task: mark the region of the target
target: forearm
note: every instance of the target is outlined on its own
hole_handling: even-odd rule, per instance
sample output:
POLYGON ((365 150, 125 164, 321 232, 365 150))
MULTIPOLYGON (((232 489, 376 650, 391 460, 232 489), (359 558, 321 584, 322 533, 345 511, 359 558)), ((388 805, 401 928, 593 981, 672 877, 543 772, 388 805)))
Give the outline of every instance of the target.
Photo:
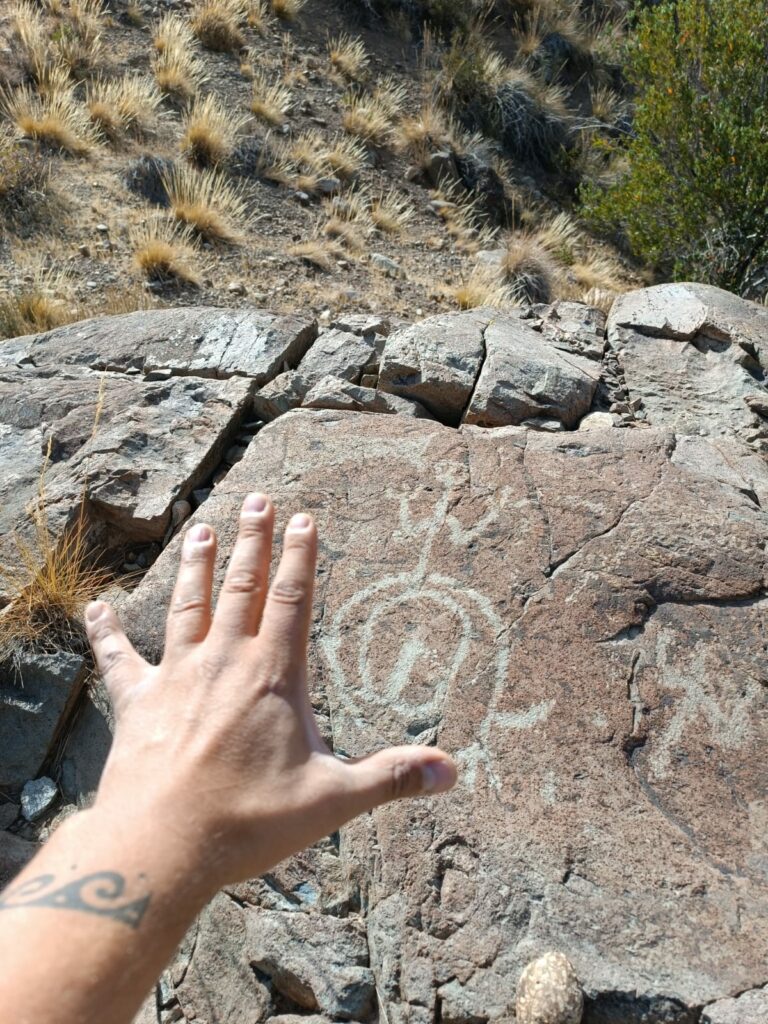
POLYGON ((42 1021, 64 1024, 129 1024, 196 914, 214 893, 213 872, 186 837, 174 835, 161 813, 125 813, 124 809, 99 807, 80 813, 65 822, 20 875, 0 895, 0 1020, 5 1024, 38 1024, 42 1021))

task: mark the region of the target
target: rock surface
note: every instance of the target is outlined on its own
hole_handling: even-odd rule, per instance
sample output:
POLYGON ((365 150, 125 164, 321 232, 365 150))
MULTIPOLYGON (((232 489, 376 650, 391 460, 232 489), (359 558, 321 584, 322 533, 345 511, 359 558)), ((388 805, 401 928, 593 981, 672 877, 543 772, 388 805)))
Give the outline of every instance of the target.
POLYGON ((420 403, 392 394, 360 386, 329 376, 321 379, 305 395, 302 406, 306 408, 321 408, 384 414, 396 414, 419 418, 432 418, 420 403))
MULTIPOLYGON (((452 430, 428 421, 301 409, 264 429, 206 504, 205 519, 217 527, 225 555, 231 546, 240 498, 256 485, 271 492, 283 516, 301 507, 316 514, 322 538, 311 660, 315 707, 330 718, 334 748, 352 756, 392 742, 440 742, 461 764, 461 785, 448 797, 382 808, 344 828, 341 858, 358 883, 371 967, 390 1024, 441 1019, 457 1023, 510 1020, 517 981, 525 964, 549 948, 564 951, 584 984, 587 1022, 694 1024, 703 1006, 762 984, 768 929, 764 686, 766 517, 736 462, 725 475, 720 457, 676 460, 676 436, 651 429, 548 434, 518 428, 452 430)), ((162 619, 178 555, 178 538, 163 555, 124 612, 142 652, 154 658, 162 647, 162 619)), ((267 995, 244 973, 239 998, 254 1021, 285 1010, 266 977, 267 995)), ((231 944, 233 961, 220 961, 216 991, 241 977, 233 966, 249 947, 240 918, 218 940, 231 944)), ((297 971, 288 948, 269 970, 297 971)), ((245 902, 266 909, 256 887, 245 902)), ((294 914, 307 913, 291 895, 294 914)))
POLYGON ((58 796, 58 789, 54 781, 46 776, 37 779, 28 781, 23 787, 21 793, 21 812, 28 822, 34 821, 41 817, 51 808, 58 796))
POLYGON ((485 353, 484 333, 489 323, 497 314, 495 310, 479 309, 464 313, 448 314, 429 318, 411 326, 393 332, 387 339, 380 365, 379 390, 419 401, 439 420, 453 426, 458 425, 472 393, 485 353))
POLYGON ((545 333, 537 333, 521 315, 498 314, 489 323, 484 334, 486 355, 469 405, 464 416, 464 422, 485 427, 495 427, 520 424, 529 419, 555 420, 572 429, 590 409, 599 379, 599 369, 593 363, 545 333))
POLYGON ((619 358, 630 395, 640 399, 650 425, 672 428, 681 433, 713 437, 734 437, 768 451, 768 394, 764 384, 768 358, 768 310, 710 286, 679 284, 658 286, 621 296, 615 303, 608 321, 608 339, 619 358))
POLYGON ((81 656, 61 652, 57 654, 26 655, 16 671, 6 666, 0 678, 0 790, 16 792, 29 780, 38 774, 68 713, 72 708, 86 677, 86 662, 81 656))
POLYGON ((701 1024, 764 1024, 768 1019, 768 986, 742 994, 738 998, 719 1001, 705 1008, 701 1017, 701 1024))
POLYGON ((236 375, 252 377, 258 387, 266 383, 283 370, 296 366, 317 335, 317 324, 308 317, 278 315, 255 309, 233 310, 208 307, 147 310, 111 317, 97 318, 61 327, 45 333, 16 339, 0 346, 0 366, 26 359, 39 367, 83 366, 98 370, 124 370, 135 367, 146 373, 159 369, 168 369, 173 374, 226 378, 236 375))

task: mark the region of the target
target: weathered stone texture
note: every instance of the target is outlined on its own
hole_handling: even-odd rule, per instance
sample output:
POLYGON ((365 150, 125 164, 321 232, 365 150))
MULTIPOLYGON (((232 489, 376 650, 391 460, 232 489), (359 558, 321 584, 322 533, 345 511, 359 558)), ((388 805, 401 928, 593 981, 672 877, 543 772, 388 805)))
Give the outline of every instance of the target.
POLYGON ((768 392, 763 384, 768 363, 768 310, 711 286, 675 284, 640 290, 618 298, 608 320, 608 342, 618 355, 631 396, 639 398, 650 425, 673 428, 679 433, 720 438, 735 437, 763 448, 768 444, 768 392))
MULTIPOLYGON (((587 1022, 694 1024, 701 1007, 763 983, 768 920, 764 745, 765 555, 768 520, 735 459, 724 473, 721 457, 676 460, 675 435, 648 429, 551 435, 518 428, 451 430, 426 421, 301 410, 264 429, 203 510, 220 534, 224 558, 233 541, 239 500, 252 488, 270 491, 283 518, 300 507, 315 513, 322 540, 310 669, 315 707, 330 710, 333 746, 351 756, 395 741, 439 742, 461 765, 460 786, 444 798, 384 807, 344 828, 341 855, 360 888, 370 964, 390 1024, 433 1021, 438 1005, 444 1021, 509 1021, 522 967, 550 948, 569 957, 585 990, 587 1022)), ((125 612, 143 653, 156 657, 179 544, 174 540, 125 612)))
POLYGON ((25 359, 40 367, 82 366, 100 370, 124 370, 135 368, 145 373, 162 368, 177 374, 224 378, 238 375, 251 377, 259 387, 283 370, 295 367, 316 336, 318 327, 313 319, 294 315, 278 315, 255 309, 231 310, 212 307, 190 307, 139 311, 118 316, 96 318, 61 327, 46 333, 16 339, 0 346, 0 363, 5 365, 25 359))

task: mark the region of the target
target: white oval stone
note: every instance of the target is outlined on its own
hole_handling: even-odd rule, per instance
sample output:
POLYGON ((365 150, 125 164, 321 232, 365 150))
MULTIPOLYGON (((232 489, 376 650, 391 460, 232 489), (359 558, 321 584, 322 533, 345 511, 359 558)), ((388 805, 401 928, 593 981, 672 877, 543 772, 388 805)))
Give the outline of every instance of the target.
POLYGON ((575 970, 565 955, 556 951, 550 951, 528 964, 523 971, 518 984, 516 996, 516 1024, 581 1024, 583 1009, 583 993, 575 970))

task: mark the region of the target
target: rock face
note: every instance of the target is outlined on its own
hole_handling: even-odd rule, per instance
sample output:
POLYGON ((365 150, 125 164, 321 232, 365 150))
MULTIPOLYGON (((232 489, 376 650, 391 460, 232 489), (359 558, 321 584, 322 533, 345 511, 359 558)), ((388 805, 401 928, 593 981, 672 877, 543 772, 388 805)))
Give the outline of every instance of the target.
MULTIPOLYGON (((677 284, 628 296, 616 304, 605 335, 601 313, 570 302, 511 312, 481 310, 430 318, 406 327, 350 314, 312 342, 313 323, 263 314, 168 310, 129 352, 118 323, 95 322, 7 343, 0 354, 0 457, 3 461, 0 557, 12 558, 12 532, 23 529, 51 438, 45 493, 55 527, 61 528, 82 500, 103 534, 167 545, 139 587, 121 601, 121 617, 144 655, 157 659, 180 546, 180 509, 216 526, 225 565, 245 492, 270 491, 282 521, 301 508, 315 514, 322 538, 309 671, 319 729, 338 753, 353 756, 393 742, 440 743, 460 763, 460 785, 448 796, 380 808, 268 873, 222 891, 196 921, 140 1020, 191 1024, 324 1024, 347 1020, 367 1024, 506 1024, 513 1019, 524 967, 554 949, 569 960, 584 992, 584 1024, 750 1024, 767 1019, 764 952, 768 945, 768 772, 765 768, 768 516, 766 311, 713 289, 677 284), (124 367, 100 377, 91 366, 124 367)), ((28 779, 47 770, 68 804, 88 803, 109 744, 109 706, 98 684, 90 689, 53 768, 45 756, 70 707, 30 722, 28 779)), ((21 709, 14 693, 0 708, 0 766, 8 748, 1 732, 21 709)), ((18 806, 8 803, 0 820, 16 830, 18 806)))
POLYGON ((158 369, 168 369, 174 374, 221 378, 237 375, 251 377, 259 387, 285 369, 295 367, 318 333, 315 320, 298 316, 281 316, 254 309, 235 312, 210 306, 181 309, 145 310, 114 317, 98 318, 65 326, 43 334, 16 339, 0 347, 0 365, 25 360, 39 367, 83 366, 93 369, 119 371, 135 368, 145 373, 158 369))
POLYGON ((0 686, 0 790, 17 791, 29 780, 35 778, 52 746, 61 722, 73 705, 86 677, 86 664, 84 659, 74 654, 26 655, 17 674, 5 668, 0 686))
POLYGON ((683 433, 712 437, 733 437, 768 448, 768 404, 764 385, 765 371, 768 366, 768 310, 710 286, 683 284, 657 286, 618 298, 608 322, 608 342, 618 354, 630 394, 640 398, 649 423, 683 433))
POLYGON ((520 316, 499 314, 490 321, 484 333, 486 355, 471 401, 464 416, 464 422, 485 427, 497 427, 522 423, 528 420, 554 420, 571 429, 589 411, 598 383, 600 370, 587 359, 553 340, 551 334, 538 333, 520 316))
POLYGON ((380 390, 419 401, 438 419, 450 425, 458 424, 471 396, 484 356, 485 349, 484 334, 489 323, 497 313, 493 310, 480 309, 468 312, 433 317, 418 324, 395 331, 387 338, 380 366, 379 385, 380 390))
MULTIPOLYGON (((255 485, 271 492, 283 517, 305 507, 317 517, 322 539, 311 669, 315 704, 338 751, 351 755, 402 741, 440 742, 461 764, 461 784, 446 798, 385 807, 345 828, 339 856, 360 889, 360 906, 323 913, 282 886, 288 909, 256 886, 241 894, 237 934, 266 909, 296 917, 290 935, 316 934, 363 913, 370 968, 391 1023, 509 1021, 522 968, 546 949, 559 949, 571 960, 584 987, 586 1022, 694 1024, 703 1006, 762 984, 768 927, 764 686, 766 515, 755 500, 755 486, 718 456, 678 459, 676 435, 651 429, 549 434, 518 428, 453 430, 428 421, 300 409, 266 428, 206 504, 203 517, 217 527, 225 555, 232 542, 240 500, 255 485)), ((301 971, 283 939, 258 954, 267 994, 240 995, 241 1020, 314 1008, 338 1018, 340 1010, 322 1002, 310 979, 310 950, 301 971)), ((161 623, 178 555, 178 539, 166 551, 124 613, 144 654, 155 658, 162 647, 161 623)), ((226 1004, 233 976, 227 967, 211 984, 210 995, 226 1004)), ((323 890, 325 874, 305 876, 310 891, 323 890)), ((237 939, 236 949, 251 950, 252 939, 237 939)))

